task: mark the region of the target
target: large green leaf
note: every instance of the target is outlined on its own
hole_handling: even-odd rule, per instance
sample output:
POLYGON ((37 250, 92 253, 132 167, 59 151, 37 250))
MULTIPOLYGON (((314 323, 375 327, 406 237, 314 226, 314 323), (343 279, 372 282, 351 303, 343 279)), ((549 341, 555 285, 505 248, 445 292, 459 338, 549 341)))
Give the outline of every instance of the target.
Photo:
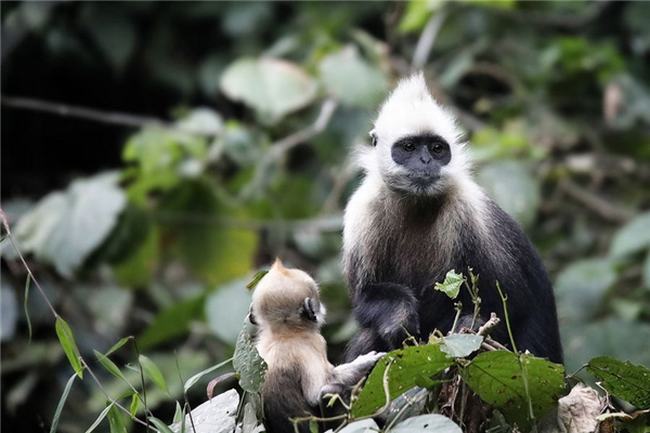
POLYGON ((472 334, 452 334, 442 338, 441 350, 450 356, 456 358, 466 357, 480 348, 483 341, 483 336, 472 334))
POLYGON ((103 173, 90 178, 74 181, 65 192, 52 192, 38 202, 35 208, 20 219, 15 230, 15 235, 24 252, 30 252, 43 261, 53 264, 61 276, 70 277, 82 265, 85 260, 107 237, 117 222, 118 216, 126 204, 125 196, 118 186, 118 175, 113 173, 103 173))
POLYGON ((323 59, 319 68, 321 78, 329 93, 346 105, 367 108, 375 108, 388 91, 388 83, 387 79, 380 69, 368 63, 360 57, 359 53, 353 46, 349 46, 323 59))
POLYGON ((558 298, 558 309, 559 315, 562 320, 573 322, 581 322, 591 317, 597 312, 608 289, 615 283, 617 276, 614 266, 614 262, 606 259, 597 258, 581 260, 571 263, 558 275, 555 285, 555 291, 558 298))
POLYGON ((637 216, 616 232, 610 248, 610 256, 618 257, 633 253, 650 248, 650 212, 645 212, 637 216))
POLYGON ((162 210, 172 215, 177 215, 178 219, 172 218, 165 220, 162 233, 169 238, 170 245, 166 252, 180 260, 205 281, 211 284, 220 284, 246 275, 252 268, 258 237, 255 231, 237 226, 237 219, 247 216, 242 210, 225 205, 219 201, 213 186, 206 181, 187 182, 172 191, 161 205, 162 210))
POLYGON ((409 418, 395 425, 390 431, 392 433, 462 433, 461 428, 449 418, 438 414, 426 414, 409 418))
POLYGON ((221 89, 230 99, 240 101, 253 108, 266 121, 274 122, 286 115, 309 104, 316 97, 317 87, 316 82, 296 64, 283 60, 271 58, 242 58, 229 65, 222 75, 220 83, 221 89))
POLYGON ((452 364, 453 360, 442 351, 439 345, 432 344, 405 348, 396 350, 389 353, 378 362, 371 372, 357 399, 352 403, 351 414, 356 417, 371 415, 386 403, 386 399, 383 381, 386 368, 389 368, 387 377, 389 393, 391 400, 415 386, 431 382, 431 378, 440 373, 452 364))
POLYGON ((251 300, 251 294, 246 288, 247 279, 239 279, 217 288, 208 298, 205 304, 205 313, 210 329, 223 341, 234 345, 239 336, 242 322, 248 313, 251 300))
POLYGON ((259 393, 267 367, 266 363, 261 357, 258 352, 248 326, 244 325, 239 335, 235 349, 233 364, 235 369, 239 375, 239 381, 241 388, 250 393, 259 393))
POLYGON ((205 297, 202 295, 178 302, 157 314, 152 322, 147 327, 138 338, 139 345, 144 349, 149 348, 173 338, 183 335, 187 332, 192 321, 200 320, 205 297))
POLYGON ((540 192, 540 187, 538 179, 532 175, 527 164, 513 160, 505 160, 490 163, 481 168, 477 176, 478 182, 499 205, 505 211, 521 224, 525 226, 531 225, 535 218, 541 201, 540 192))
POLYGON ((650 325, 644 322, 609 319, 580 326, 570 325, 561 327, 561 331, 565 357, 565 366, 568 371, 573 371, 581 367, 591 359, 598 356, 605 355, 621 358, 637 363, 650 366, 650 344, 632 344, 630 337, 639 342, 650 341, 650 325))
POLYGON ((115 5, 103 4, 86 4, 82 12, 83 19, 79 20, 110 65, 118 72, 122 72, 134 50, 136 43, 136 30, 135 23, 127 13, 128 9, 120 8, 115 5))
POLYGON ((590 360, 587 367, 588 371, 601 381, 603 386, 610 394, 627 401, 639 409, 646 409, 650 408, 650 369, 643 366, 633 364, 628 361, 624 362, 607 356, 602 356, 590 360))
POLYGON ((518 355, 508 351, 493 351, 479 354, 463 371, 464 380, 470 387, 482 400, 503 412, 508 420, 516 423, 523 428, 529 427, 531 422, 530 413, 531 408, 535 419, 540 419, 551 408, 555 405, 565 389, 564 374, 564 366, 527 354, 518 355))

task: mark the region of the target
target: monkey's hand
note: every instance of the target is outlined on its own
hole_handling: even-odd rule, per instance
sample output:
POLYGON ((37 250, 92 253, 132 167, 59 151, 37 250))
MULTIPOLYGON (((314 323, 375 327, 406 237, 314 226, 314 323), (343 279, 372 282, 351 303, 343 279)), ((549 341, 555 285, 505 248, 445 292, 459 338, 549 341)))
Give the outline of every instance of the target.
POLYGON ((391 349, 396 349, 402 347, 402 343, 411 336, 418 339, 420 332, 420 319, 417 310, 408 303, 402 303, 395 308, 395 310, 386 315, 386 319, 380 325, 378 330, 380 335, 391 349))
POLYGON ((373 351, 359 356, 351 362, 339 365, 334 368, 331 378, 320 390, 321 398, 328 394, 337 394, 342 395, 360 381, 376 363, 379 359, 385 355, 385 352, 378 352, 373 351))

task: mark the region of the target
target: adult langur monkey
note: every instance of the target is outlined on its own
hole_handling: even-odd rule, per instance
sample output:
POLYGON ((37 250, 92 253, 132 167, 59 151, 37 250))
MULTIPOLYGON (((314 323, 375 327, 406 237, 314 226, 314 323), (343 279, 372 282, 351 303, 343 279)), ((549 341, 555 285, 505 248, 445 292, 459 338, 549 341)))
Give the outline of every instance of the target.
MULTIPOLYGON (((455 314, 454 301, 432 287, 452 269, 466 274, 470 267, 479 277, 481 322, 494 311, 503 319, 503 306, 495 285, 498 281, 507 295, 509 315, 517 348, 562 363, 562 353, 552 286, 538 255, 518 224, 485 194, 472 178, 468 151, 453 116, 433 99, 428 90, 423 75, 419 73, 401 81, 382 106, 371 134, 371 145, 358 150, 357 160, 365 173, 365 178, 350 200, 345 210, 343 249, 344 271, 350 287, 354 313, 361 329, 348 347, 348 359, 371 350, 386 351, 400 347, 408 334, 425 340, 435 328, 446 334, 452 326, 455 314)), ((459 296, 463 309, 459 326, 470 326, 473 305, 466 289, 459 296)), ((511 345, 503 320, 492 336, 505 345, 511 345)))

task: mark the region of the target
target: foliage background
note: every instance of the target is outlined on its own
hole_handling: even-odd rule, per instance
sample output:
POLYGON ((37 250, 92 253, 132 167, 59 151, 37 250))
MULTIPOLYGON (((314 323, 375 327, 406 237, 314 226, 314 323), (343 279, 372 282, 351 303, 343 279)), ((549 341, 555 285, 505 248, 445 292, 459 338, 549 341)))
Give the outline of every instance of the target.
MULTIPOLYGON (((176 399, 181 389, 174 358, 178 358, 183 378, 229 357, 249 301, 245 283, 276 256, 311 272, 320 282, 329 313, 325 334, 335 361, 354 330, 339 264, 341 209, 361 176, 346 164, 351 146, 365 143, 376 108, 398 77, 422 67, 437 98, 456 112, 472 144, 478 182, 521 223, 538 248, 555 283, 568 372, 595 355, 608 354, 650 366, 650 88, 650 6, 643 3, 605 2, 531 3, 501 2, 321 3, 62 3, 2 2, 2 206, 25 254, 51 300, 73 328, 82 354, 105 350, 123 335, 136 335, 140 350, 159 364, 176 399), (97 119, 51 113, 47 100, 101 110, 97 119), (29 109, 18 96, 36 99, 29 109)), ((25 301, 34 327, 31 343, 22 307, 26 275, 6 244, 2 248, 2 427, 12 431, 46 431, 71 370, 57 341, 50 312, 36 293, 25 301)), ((63 432, 83 432, 105 405, 104 395, 88 380, 74 387, 58 428, 63 432)), ((169 397, 151 387, 148 400, 161 419, 169 419, 174 409, 169 397)), ((114 396, 126 389, 108 374, 100 378, 114 396)), ((136 355, 129 350, 116 354, 118 365, 134 362, 136 355)), ((205 400, 199 385, 189 397, 194 404, 205 400)))

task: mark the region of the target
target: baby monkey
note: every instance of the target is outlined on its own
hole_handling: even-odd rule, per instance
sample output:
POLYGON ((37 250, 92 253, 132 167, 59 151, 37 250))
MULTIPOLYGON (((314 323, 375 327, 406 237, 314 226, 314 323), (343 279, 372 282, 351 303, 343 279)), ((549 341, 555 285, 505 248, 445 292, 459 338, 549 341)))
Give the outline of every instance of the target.
MULTIPOLYGON (((294 431, 291 419, 310 415, 321 416, 320 401, 325 394, 338 394, 346 398, 352 387, 360 381, 383 354, 374 352, 359 356, 352 362, 334 367, 327 359, 326 342, 319 331, 324 321, 325 309, 320 300, 318 286, 308 274, 300 270, 286 268, 278 258, 271 269, 259 282, 254 290, 249 320, 258 327, 255 347, 268 366, 262 390, 265 422, 268 433, 288 433, 294 431)), ((309 433, 309 422, 298 423, 298 430, 302 433, 309 433)))

